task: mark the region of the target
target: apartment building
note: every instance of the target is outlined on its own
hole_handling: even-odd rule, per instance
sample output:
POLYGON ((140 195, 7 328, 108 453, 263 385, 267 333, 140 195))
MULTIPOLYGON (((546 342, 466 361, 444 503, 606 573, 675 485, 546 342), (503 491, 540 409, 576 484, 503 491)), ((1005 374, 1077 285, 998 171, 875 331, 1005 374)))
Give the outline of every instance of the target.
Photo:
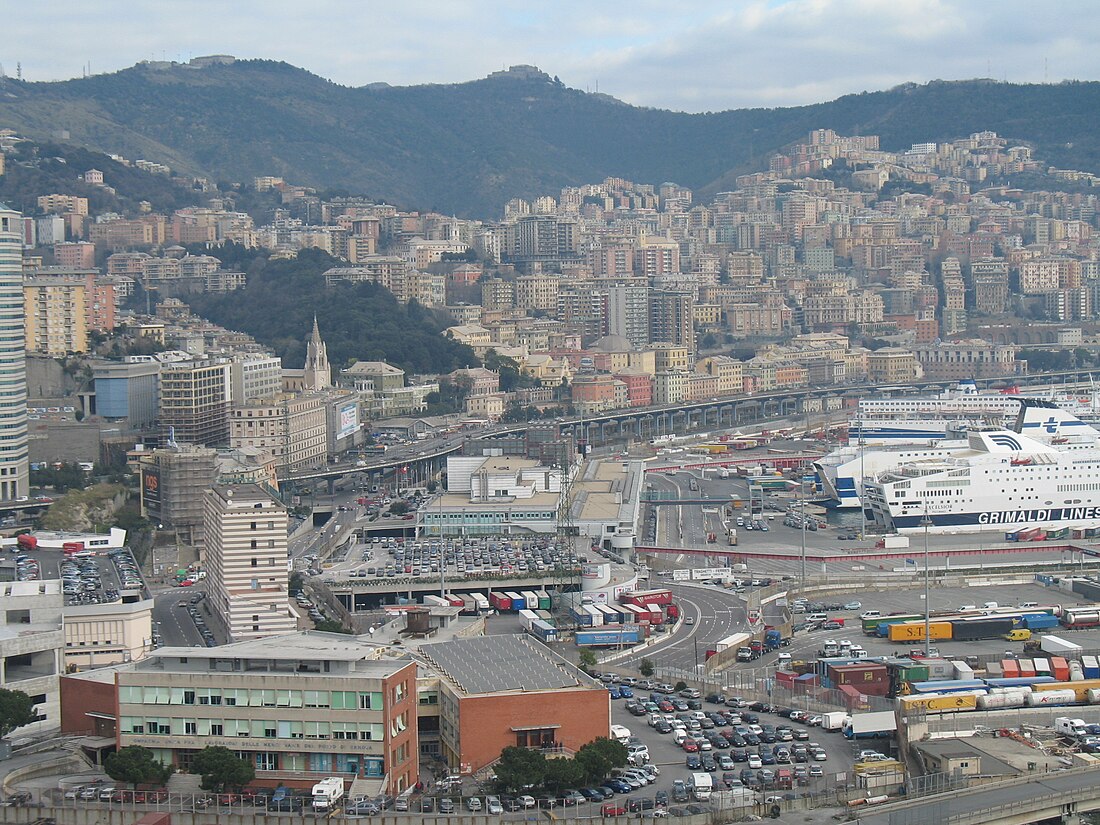
POLYGON ((231 397, 231 366, 229 362, 218 360, 196 360, 164 364, 161 371, 159 415, 161 427, 166 436, 172 431, 176 442, 213 446, 229 444, 229 409, 231 397))
POLYGON ((204 545, 204 497, 206 492, 217 480, 218 455, 216 449, 190 444, 181 444, 155 450, 140 461, 142 515, 159 524, 172 528, 181 542, 199 548, 204 545))
POLYGON ((651 290, 649 298, 649 336, 652 343, 662 342, 684 347, 692 354, 695 350, 694 310, 695 296, 689 291, 651 290))
POLYGON ((25 305, 23 287, 22 216, 0 203, 0 501, 14 500, 29 495, 29 475, 27 413, 26 356, 24 325, 25 305))
POLYGON ((416 664, 409 658, 386 656, 384 650, 343 635, 312 631, 230 644, 216 648, 162 648, 140 663, 115 669, 106 679, 94 671, 65 677, 64 696, 66 727, 78 727, 87 716, 114 720, 113 733, 119 748, 136 745, 151 749, 158 761, 186 771, 195 753, 207 746, 225 746, 249 759, 256 769, 256 784, 308 788, 321 778, 334 775, 361 781, 366 793, 401 793, 418 781, 416 664))
POLYGON ((253 398, 232 407, 230 411, 230 445, 235 449, 247 447, 265 450, 274 457, 277 472, 281 477, 300 470, 324 465, 327 454, 327 416, 324 396, 318 393, 301 394, 283 394, 266 398, 253 398))
POLYGON ((520 275, 515 282, 515 291, 514 306, 523 309, 549 312, 556 311, 561 277, 557 275, 544 274, 520 275))
POLYGON ((216 619, 224 624, 232 641, 289 633, 295 629, 295 620, 288 605, 287 536, 287 509, 267 490, 256 484, 214 485, 204 495, 204 531, 206 564, 209 574, 211 607, 216 619))
POLYGON ((83 282, 67 281, 51 278, 32 278, 24 280, 23 289, 25 320, 25 346, 27 351, 57 357, 72 353, 86 352, 88 348, 88 337, 85 286, 83 282))
POLYGON ((269 398, 280 393, 283 387, 283 369, 280 357, 261 353, 240 353, 234 355, 231 362, 231 396, 234 403, 239 404, 254 399, 269 398))
POLYGON ((909 382, 920 378, 923 374, 923 369, 913 351, 896 347, 885 347, 867 354, 867 377, 869 382, 885 386, 909 382))
POLYGON ((0 627, 0 688, 25 692, 34 704, 35 721, 17 731, 21 734, 36 733, 60 726, 59 676, 63 671, 62 651, 64 647, 63 612, 63 597, 60 579, 0 583, 0 602, 4 610, 4 622, 0 627))
POLYGON ((926 377, 945 380, 955 380, 1026 373, 1026 362, 1017 362, 1016 357, 1017 347, 1005 345, 996 345, 980 340, 964 340, 918 346, 913 350, 926 377))
POLYGON ((634 349, 644 349, 650 341, 649 318, 649 288, 645 279, 632 279, 628 282, 613 283, 607 286, 607 324, 608 334, 625 338, 634 349))

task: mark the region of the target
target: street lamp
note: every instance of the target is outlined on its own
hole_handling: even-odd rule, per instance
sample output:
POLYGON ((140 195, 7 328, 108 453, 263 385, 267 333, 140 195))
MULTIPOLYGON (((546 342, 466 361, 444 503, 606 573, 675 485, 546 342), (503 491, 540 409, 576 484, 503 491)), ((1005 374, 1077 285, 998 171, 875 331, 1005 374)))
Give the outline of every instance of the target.
POLYGON ((800 568, 800 590, 806 589, 806 529, 805 502, 805 481, 803 477, 800 481, 801 541, 800 568))
POLYGON ((925 611, 925 658, 930 657, 930 612, 929 589, 929 528, 933 523, 927 512, 927 503, 925 503, 925 513, 919 524, 924 527, 924 589, 925 611))

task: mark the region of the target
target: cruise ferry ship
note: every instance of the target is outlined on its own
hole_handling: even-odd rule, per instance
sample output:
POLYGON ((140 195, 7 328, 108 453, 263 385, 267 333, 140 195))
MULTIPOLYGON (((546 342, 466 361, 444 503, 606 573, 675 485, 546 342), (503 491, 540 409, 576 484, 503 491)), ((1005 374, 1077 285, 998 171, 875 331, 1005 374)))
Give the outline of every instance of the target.
MULTIPOLYGON (((848 442, 868 446, 901 445, 924 445, 947 438, 964 438, 968 430, 993 427, 1013 428, 1021 408, 1019 394, 981 393, 973 381, 962 381, 957 387, 934 396, 921 397, 911 396, 860 399, 857 411, 849 423, 848 442)), ((1055 402, 1057 406, 1078 419, 1077 426, 1084 426, 1083 422, 1100 420, 1100 392, 1072 393, 1059 391, 1041 395, 1043 399, 1055 402)), ((1031 421, 1028 426, 1038 431, 1043 422, 1031 421)), ((1068 422, 1062 422, 1065 427, 1076 426, 1068 422)))
MULTIPOLYGON (((850 439, 848 445, 831 452, 814 463, 819 488, 825 504, 838 509, 856 509, 861 507, 859 479, 877 475, 899 464, 916 461, 943 459, 969 447, 967 429, 954 432, 945 429, 946 436, 940 439, 931 438, 926 441, 878 447, 855 443, 850 439)), ((1079 450, 1100 443, 1100 431, 1063 409, 1059 402, 1042 399, 1012 397, 1017 410, 1011 429, 1063 450, 1079 450)))
POLYGON ((969 432, 966 446, 948 455, 905 461, 864 480, 866 508, 875 524, 890 532, 919 533, 925 529, 924 517, 929 519, 928 530, 933 533, 1008 532, 1024 529, 1092 529, 1100 527, 1100 442, 1080 436, 1066 437, 1065 443, 1045 442, 1023 434, 1004 429, 969 432))

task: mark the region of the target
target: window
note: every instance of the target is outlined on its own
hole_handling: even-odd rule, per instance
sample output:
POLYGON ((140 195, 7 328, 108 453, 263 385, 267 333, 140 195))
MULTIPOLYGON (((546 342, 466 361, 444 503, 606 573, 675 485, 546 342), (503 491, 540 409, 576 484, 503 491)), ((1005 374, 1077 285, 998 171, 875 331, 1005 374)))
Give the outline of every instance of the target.
POLYGON ((399 682, 394 689, 394 703, 398 703, 404 699, 406 694, 406 682, 399 682))
POLYGON ((438 691, 420 691, 418 694, 418 704, 424 706, 439 705, 439 696, 438 691))
POLYGON ((257 558, 253 557, 250 560, 250 566, 252 567, 256 567, 258 563, 257 558))
POLYGON ((382 710, 382 694, 379 692, 360 692, 358 695, 358 708, 361 710, 382 710))

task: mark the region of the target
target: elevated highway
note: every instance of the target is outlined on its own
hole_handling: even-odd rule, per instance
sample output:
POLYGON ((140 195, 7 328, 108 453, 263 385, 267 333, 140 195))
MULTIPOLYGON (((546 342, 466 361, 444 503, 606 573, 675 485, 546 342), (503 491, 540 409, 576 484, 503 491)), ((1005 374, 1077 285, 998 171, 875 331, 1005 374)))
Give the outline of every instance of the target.
MULTIPOLYGON (((590 416, 492 426, 466 434, 451 434, 408 445, 377 458, 331 465, 290 475, 279 481, 283 485, 324 480, 333 481, 353 473, 386 474, 406 468, 422 476, 426 468, 435 473, 445 462, 446 456, 461 451, 464 441, 501 438, 520 434, 535 426, 556 425, 561 434, 597 446, 633 440, 651 440, 658 437, 745 425, 765 420, 804 415, 809 428, 812 416, 843 410, 847 400, 880 390, 877 385, 858 384, 815 388, 794 388, 747 395, 728 396, 696 402, 617 410, 590 416)), ((1010 382, 1020 387, 1046 388, 1068 382, 1091 382, 1091 374, 1084 370, 1028 376, 1001 376, 975 380, 980 388, 1010 382)), ((953 382, 924 380, 905 385, 916 393, 939 391, 953 382)))
POLYGON ((1033 776, 1018 777, 1007 781, 901 803, 878 809, 869 809, 857 819, 859 825, 927 825, 932 822, 947 825, 1025 825, 1045 821, 1061 822, 1070 825, 1084 822, 1081 815, 1100 809, 1100 767, 1089 767, 1033 776))

